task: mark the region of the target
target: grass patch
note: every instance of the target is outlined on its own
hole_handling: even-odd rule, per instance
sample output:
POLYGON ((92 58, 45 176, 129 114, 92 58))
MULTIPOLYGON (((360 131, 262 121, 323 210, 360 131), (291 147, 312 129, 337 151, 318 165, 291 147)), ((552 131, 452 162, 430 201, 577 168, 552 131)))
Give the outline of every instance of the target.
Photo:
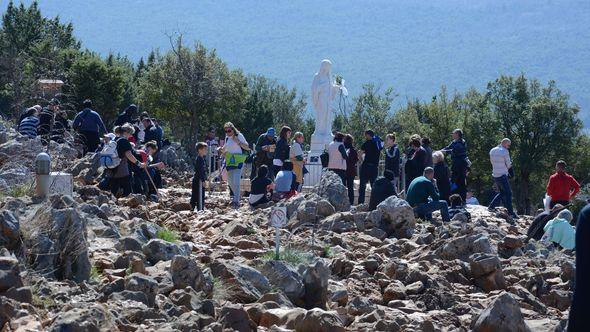
POLYGON ((32 196, 34 192, 33 189, 32 183, 24 183, 22 184, 14 185, 9 187, 5 192, 0 193, 0 197, 11 197, 18 198, 28 196, 32 196))
POLYGON ((165 227, 161 227, 156 233, 156 237, 165 241, 173 243, 179 242, 180 238, 180 236, 176 232, 165 227))
POLYGON ((50 308, 56 306, 56 303, 51 296, 41 296, 33 293, 32 298, 32 302, 33 306, 37 307, 46 308, 44 309, 50 308))
POLYGON ((328 245, 327 245, 323 247, 323 257, 327 258, 331 258, 333 255, 332 247, 328 245))
MULTIPOLYGON (((297 249, 287 248, 279 252, 279 260, 289 264, 295 266, 302 263, 307 263, 309 260, 307 253, 297 249)), ((265 261, 275 260, 275 251, 271 250, 266 253, 262 256, 262 260, 265 261)))
POLYGON ((97 267, 96 266, 92 266, 91 268, 90 275, 90 279, 94 281, 100 281, 101 273, 97 267))

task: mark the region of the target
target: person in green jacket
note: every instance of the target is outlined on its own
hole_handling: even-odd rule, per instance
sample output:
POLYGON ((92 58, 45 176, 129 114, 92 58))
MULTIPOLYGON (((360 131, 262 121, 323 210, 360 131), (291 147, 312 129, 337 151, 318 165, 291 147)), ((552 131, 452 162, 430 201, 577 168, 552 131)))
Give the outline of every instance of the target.
POLYGON ((555 219, 550 220, 544 227, 545 234, 542 239, 542 241, 551 241, 551 243, 557 244, 563 248, 573 250, 575 247, 575 230, 570 223, 573 218, 572 213, 567 209, 560 211, 555 219))
POLYGON ((436 180, 434 178, 434 171, 432 167, 428 167, 423 170, 423 175, 414 179, 409 186, 406 198, 407 202, 413 207, 415 213, 420 217, 428 220, 432 220, 432 212, 440 210, 442 219, 445 222, 451 221, 450 220, 447 201, 441 200, 436 184, 436 180))

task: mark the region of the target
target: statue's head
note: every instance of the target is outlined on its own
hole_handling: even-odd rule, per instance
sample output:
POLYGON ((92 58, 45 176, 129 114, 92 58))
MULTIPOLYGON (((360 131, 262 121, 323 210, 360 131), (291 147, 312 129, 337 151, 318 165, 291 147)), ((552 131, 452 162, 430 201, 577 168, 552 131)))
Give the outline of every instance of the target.
POLYGON ((331 73, 331 69, 332 65, 331 61, 327 59, 323 59, 321 63, 320 69, 318 73, 319 74, 324 75, 328 75, 331 73))

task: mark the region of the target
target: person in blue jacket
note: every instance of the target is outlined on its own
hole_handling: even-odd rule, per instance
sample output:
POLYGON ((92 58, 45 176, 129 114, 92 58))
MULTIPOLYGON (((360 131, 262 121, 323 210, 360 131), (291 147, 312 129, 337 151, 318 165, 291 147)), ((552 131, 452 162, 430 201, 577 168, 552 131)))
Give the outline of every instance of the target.
POLYGON ((97 149, 100 143, 100 134, 106 134, 108 132, 99 114, 92 109, 92 100, 86 99, 83 103, 83 110, 78 113, 75 117, 72 126, 78 133, 80 139, 84 145, 83 155, 89 152, 96 152, 97 149))
POLYGON ((446 147, 441 150, 442 151, 451 154, 452 166, 451 164, 452 182, 456 184, 457 188, 455 192, 459 194, 464 202, 466 202, 467 186, 466 180, 469 164, 469 160, 467 154, 467 146, 465 141, 463 138, 463 133, 461 129, 455 129, 452 133, 453 141, 446 147))

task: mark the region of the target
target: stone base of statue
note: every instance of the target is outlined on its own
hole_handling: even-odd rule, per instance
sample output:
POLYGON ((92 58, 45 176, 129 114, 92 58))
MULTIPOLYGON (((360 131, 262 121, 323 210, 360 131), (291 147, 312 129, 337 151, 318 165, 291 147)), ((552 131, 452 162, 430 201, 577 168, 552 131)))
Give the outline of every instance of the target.
POLYGON ((311 138, 311 143, 306 165, 308 172, 305 176, 304 181, 304 186, 309 187, 315 186, 320 180, 323 168, 320 157, 323 152, 327 149, 327 145, 333 140, 332 134, 318 134, 314 133, 311 138))

